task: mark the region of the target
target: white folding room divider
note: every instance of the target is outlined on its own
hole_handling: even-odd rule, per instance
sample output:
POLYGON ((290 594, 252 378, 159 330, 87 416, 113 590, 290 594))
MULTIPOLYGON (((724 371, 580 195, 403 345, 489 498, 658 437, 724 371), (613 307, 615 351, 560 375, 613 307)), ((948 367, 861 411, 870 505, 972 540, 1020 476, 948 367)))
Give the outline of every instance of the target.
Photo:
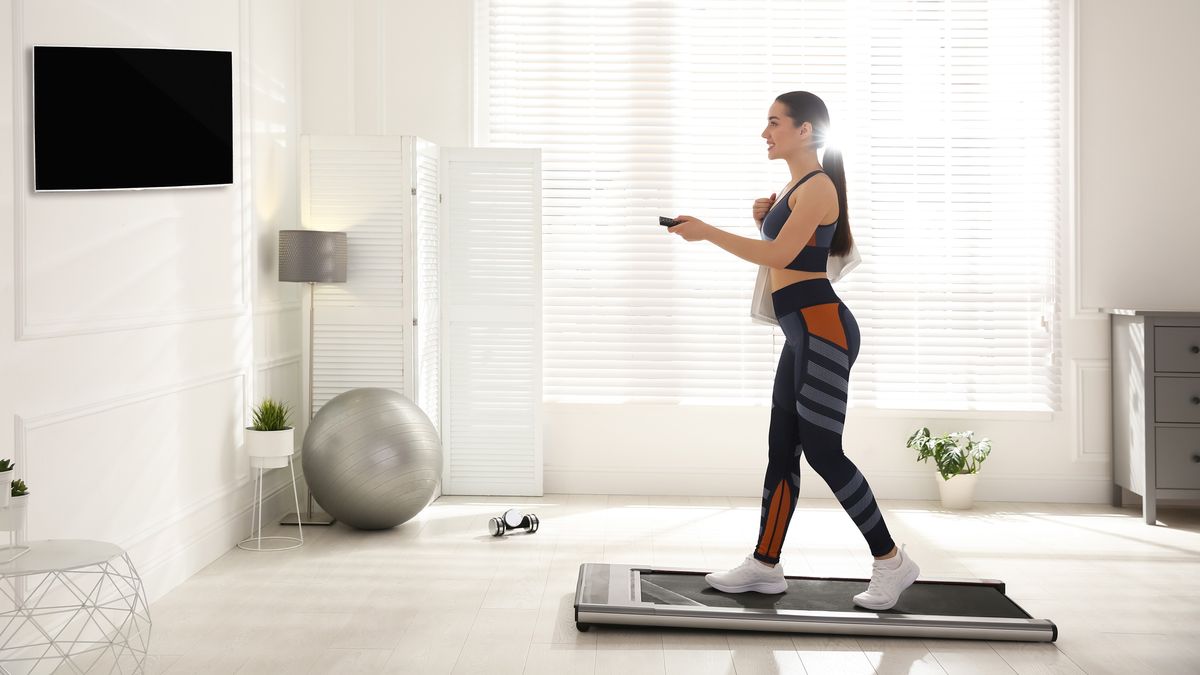
POLYGON ((360 387, 388 387, 417 401, 441 432, 444 451, 443 494, 542 495, 541 256, 541 168, 538 150, 444 149, 412 136, 305 136, 301 148, 302 227, 348 232, 348 283, 316 286, 314 346, 314 409, 343 391, 360 387))

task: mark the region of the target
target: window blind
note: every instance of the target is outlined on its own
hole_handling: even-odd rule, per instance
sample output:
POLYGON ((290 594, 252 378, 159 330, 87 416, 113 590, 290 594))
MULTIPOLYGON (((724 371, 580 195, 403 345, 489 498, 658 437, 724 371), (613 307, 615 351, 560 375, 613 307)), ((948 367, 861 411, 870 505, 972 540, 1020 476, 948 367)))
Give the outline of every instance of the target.
POLYGON ((758 236, 749 212, 753 199, 780 191, 789 178, 784 161, 768 162, 761 131, 775 95, 800 88, 824 98, 846 164, 850 223, 864 262, 835 288, 859 320, 863 344, 851 378, 850 404, 871 408, 991 411, 1045 411, 1059 408, 1060 386, 1056 356, 1065 107, 1059 0, 854 0, 647 2, 477 0, 477 139, 483 144, 543 149, 544 390, 547 401, 766 404, 783 333, 750 323, 747 312, 756 268, 709 243, 688 243, 663 231, 656 216, 686 213, 746 237, 758 236))

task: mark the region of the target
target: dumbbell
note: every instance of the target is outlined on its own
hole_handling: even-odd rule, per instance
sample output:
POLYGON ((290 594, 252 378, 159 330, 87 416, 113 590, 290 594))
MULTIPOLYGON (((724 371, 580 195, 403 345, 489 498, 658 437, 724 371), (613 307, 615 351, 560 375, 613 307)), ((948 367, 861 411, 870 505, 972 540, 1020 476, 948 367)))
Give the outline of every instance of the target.
POLYGON ((513 508, 508 510, 501 516, 492 518, 489 522, 489 528, 493 536, 502 536, 513 530, 522 529, 531 534, 537 531, 539 523, 537 516, 533 514, 523 514, 519 509, 513 508))

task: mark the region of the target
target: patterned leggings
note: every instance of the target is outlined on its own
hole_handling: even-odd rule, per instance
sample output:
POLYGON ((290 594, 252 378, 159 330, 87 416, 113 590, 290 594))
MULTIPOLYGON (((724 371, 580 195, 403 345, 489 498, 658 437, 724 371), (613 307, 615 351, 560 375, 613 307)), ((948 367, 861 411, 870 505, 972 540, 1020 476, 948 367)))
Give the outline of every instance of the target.
POLYGON ((777 563, 799 491, 799 460, 803 453, 812 469, 823 478, 862 533, 874 557, 889 553, 895 547, 873 494, 863 475, 842 450, 842 432, 845 419, 849 373, 860 348, 860 332, 852 312, 840 301, 828 279, 811 279, 788 285, 773 294, 773 306, 787 340, 775 376, 769 432, 769 457, 764 484, 760 530, 753 557, 767 563, 777 563))

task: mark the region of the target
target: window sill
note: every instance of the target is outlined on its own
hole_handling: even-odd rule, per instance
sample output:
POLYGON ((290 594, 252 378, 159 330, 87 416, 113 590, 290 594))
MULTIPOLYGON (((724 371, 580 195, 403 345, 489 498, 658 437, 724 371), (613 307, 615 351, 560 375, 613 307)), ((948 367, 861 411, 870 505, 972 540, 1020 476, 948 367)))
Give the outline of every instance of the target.
POLYGON ((1056 418, 1053 411, 1010 411, 901 409, 851 408, 855 416, 883 418, 910 418, 1017 420, 1051 422, 1056 418))

